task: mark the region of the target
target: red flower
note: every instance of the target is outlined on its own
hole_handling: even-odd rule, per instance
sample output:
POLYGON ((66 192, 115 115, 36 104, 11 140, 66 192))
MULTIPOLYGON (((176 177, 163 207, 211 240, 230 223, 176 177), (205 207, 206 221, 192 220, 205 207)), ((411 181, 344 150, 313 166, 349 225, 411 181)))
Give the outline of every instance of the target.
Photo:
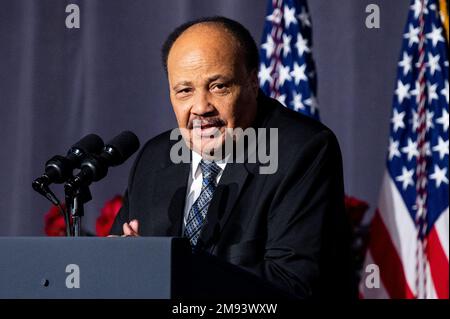
MULTIPOLYGON (((58 207, 53 205, 49 211, 45 214, 45 232, 47 236, 65 236, 66 234, 65 223, 64 217, 60 212, 58 208, 58 207)), ((62 206, 63 206, 64 209, 64 203, 62 206)))
POLYGON ((101 210, 101 215, 97 218, 96 223, 96 232, 97 236, 105 237, 105 236, 109 235, 112 226, 116 216, 122 206, 123 200, 122 196, 116 195, 113 199, 109 200, 101 210))
POLYGON ((345 208, 353 226, 354 227, 359 226, 365 213, 369 207, 368 203, 364 201, 358 199, 354 197, 348 196, 346 194, 345 199, 345 208))

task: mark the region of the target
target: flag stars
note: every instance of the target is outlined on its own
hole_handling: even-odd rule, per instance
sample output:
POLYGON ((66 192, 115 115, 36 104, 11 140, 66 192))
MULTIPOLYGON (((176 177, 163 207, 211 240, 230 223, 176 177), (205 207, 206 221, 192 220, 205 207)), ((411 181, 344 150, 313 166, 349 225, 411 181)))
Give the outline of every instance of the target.
POLYGON ((395 157, 401 157, 401 155, 399 151, 399 141, 395 141, 391 138, 390 137, 389 150, 389 156, 388 154, 389 160, 391 160, 395 157))
POLYGON ((394 109, 394 113, 392 117, 391 122, 393 124, 394 128, 393 128, 395 133, 400 128, 405 128, 404 118, 405 114, 405 112, 402 112, 398 113, 397 109, 394 109))
POLYGON ((431 32, 426 34, 426 38, 432 41, 433 47, 437 47, 436 46, 439 42, 443 42, 445 41, 443 36, 442 35, 442 29, 441 27, 437 28, 433 23, 432 27, 432 31, 431 32))
POLYGON ((420 27, 414 28, 412 24, 409 24, 408 29, 409 27, 409 31, 402 36, 406 39, 408 39, 408 46, 410 47, 415 43, 419 43, 419 38, 418 36, 420 31, 419 28, 420 27))
POLYGON ((285 27, 288 28, 289 28, 290 24, 297 24, 297 21, 295 15, 296 15, 295 8, 296 7, 289 8, 286 4, 284 7, 284 17, 285 27))
POLYGON ((449 84, 447 79, 445 82, 445 86, 440 92, 441 95, 445 97, 447 105, 448 103, 449 105, 449 84))
MULTIPOLYGON (((419 17, 420 13, 422 10, 422 1, 420 0, 415 0, 414 4, 410 6, 411 10, 415 11, 414 12, 414 18, 416 19, 419 17)), ((428 0, 426 0, 424 8, 424 14, 428 14, 428 11, 427 6, 428 0)))
POLYGON ((317 107, 318 109, 318 104, 317 100, 314 96, 310 96, 310 98, 309 98, 304 101, 305 105, 309 106, 311 110, 311 114, 315 114, 316 112, 317 107))
POLYGON ((412 125, 412 129, 413 131, 417 131, 417 130, 419 126, 419 118, 418 113, 414 110, 412 110, 412 120, 411 118, 412 125))
POLYGON ((290 70, 289 65, 287 65, 285 66, 280 64, 278 68, 279 78, 280 85, 283 86, 286 80, 287 81, 291 81, 292 79, 290 74, 290 70))
POLYGON ((397 65, 403 69, 403 74, 405 77, 412 68, 412 56, 410 56, 405 52, 403 52, 403 56, 402 60, 397 65))
POLYGON ((449 155, 449 140, 444 140, 440 135, 438 138, 438 144, 432 148, 433 151, 439 153, 439 156, 440 160, 444 159, 445 155, 449 155))
POLYGON ((269 9, 265 19, 265 28, 260 47, 260 55, 261 59, 258 72, 259 86, 273 98, 277 99, 283 105, 306 115, 318 118, 318 105, 315 94, 316 80, 311 54, 311 38, 309 33, 311 25, 310 16, 304 4, 293 1, 285 1, 281 6, 278 0, 276 8, 269 9))
POLYGON ((400 103, 401 104, 405 98, 410 98, 410 94, 409 92, 410 88, 410 84, 403 84, 401 80, 398 80, 397 87, 396 91, 395 89, 395 94, 396 94, 398 99, 398 103, 400 103))
POLYGON ((272 55, 274 52, 275 48, 275 44, 271 35, 268 35, 266 41, 266 42, 261 45, 262 49, 264 49, 266 53, 266 58, 269 59, 272 55))
POLYGON ((443 126, 443 130, 446 132, 448 131, 449 123, 449 114, 447 110, 443 108, 442 115, 440 118, 436 119, 436 123, 437 123, 443 126))
POLYGON ((284 34, 283 35, 283 57, 286 57, 291 51, 291 42, 292 36, 284 34))
POLYGON ((406 169, 406 167, 402 167, 402 174, 396 177, 395 180, 402 183, 402 186, 403 190, 406 190, 408 186, 412 186, 414 185, 413 180, 414 171, 413 169, 409 170, 406 169))
POLYGON ((436 71, 441 71, 441 68, 439 64, 440 55, 438 54, 437 53, 434 57, 432 54, 433 53, 428 53, 428 61, 426 64, 428 68, 429 66, 430 72, 430 73, 433 77, 436 71))
POLYGON ((300 67, 297 62, 294 62, 294 67, 292 71, 291 70, 290 75, 294 77, 296 86, 297 85, 299 85, 300 81, 305 80, 303 81, 307 81, 308 80, 305 73, 306 69, 306 64, 302 64, 300 67))
POLYGON ((450 182, 449 181, 446 175, 447 175, 447 168, 445 167, 441 169, 438 165, 434 165, 434 173, 429 176, 430 179, 435 180, 436 188, 439 188, 442 183, 448 184, 450 182))
POLYGON ((430 146, 430 142, 425 142, 425 154, 426 156, 430 156, 432 155, 431 153, 430 146))
POLYGON ((272 73, 273 66, 271 65, 267 67, 264 62, 260 64, 260 68, 258 74, 258 75, 260 82, 260 86, 263 87, 267 81, 268 83, 269 81, 269 85, 271 85, 273 80, 271 76, 271 71, 272 73))
POLYGON ((303 56, 303 53, 306 52, 310 52, 310 48, 308 47, 308 43, 307 39, 304 39, 300 32, 297 36, 297 41, 295 45, 297 49, 298 53, 299 56, 303 56))
POLYGON ((280 9, 279 8, 275 8, 271 15, 267 16, 266 19, 267 20, 274 23, 275 24, 280 24, 282 17, 282 13, 280 9))
POLYGON ((284 105, 282 106, 286 106, 286 94, 283 94, 275 98, 281 103, 282 104, 284 105))
POLYGON ((411 96, 415 96, 415 101, 417 105, 419 103, 420 93, 420 82, 418 81, 415 82, 415 86, 414 90, 411 90, 410 93, 411 96))
POLYGON ((305 110, 305 107, 302 101, 302 94, 298 93, 297 94, 294 90, 293 95, 293 99, 292 104, 294 108, 295 111, 305 110))
POLYGON ((413 142, 411 138, 408 138, 407 146, 406 146, 401 149, 403 153, 407 154, 408 161, 411 161, 413 157, 417 157, 419 154, 417 147, 417 142, 413 142))
POLYGON ((439 98, 439 97, 436 91, 437 91, 437 88, 438 84, 436 83, 432 84, 429 82, 427 82, 428 94, 428 102, 430 105, 433 101, 434 100, 438 100, 439 98))
POLYGON ((434 112, 432 111, 426 110, 426 129, 427 131, 432 128, 434 128, 434 126, 433 122, 434 112))
POLYGON ((391 178, 402 195, 402 199, 409 209, 416 209, 418 216, 430 214, 439 214, 448 207, 447 194, 441 193, 448 190, 450 169, 448 165, 449 153, 449 140, 448 136, 449 116, 448 58, 446 48, 445 27, 438 21, 439 1, 414 0, 411 4, 408 18, 402 40, 402 51, 397 62, 397 78, 394 90, 389 142, 386 157, 388 170, 391 178))
POLYGON ((298 16, 298 17, 301 22, 302 26, 310 27, 311 25, 310 16, 306 11, 304 7, 302 7, 301 12, 298 16))

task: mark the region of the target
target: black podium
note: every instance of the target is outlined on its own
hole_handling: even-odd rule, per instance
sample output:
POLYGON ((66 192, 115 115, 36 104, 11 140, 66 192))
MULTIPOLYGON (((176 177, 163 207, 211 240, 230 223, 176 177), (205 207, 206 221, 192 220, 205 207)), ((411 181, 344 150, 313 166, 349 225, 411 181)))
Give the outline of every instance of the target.
POLYGON ((86 237, 72 238, 50 237, 2 237, 0 241, 0 298, 7 299, 17 298, 38 299, 70 299, 74 298, 89 299, 228 299, 243 298, 247 299, 288 298, 290 297, 258 277, 230 264, 223 262, 212 256, 204 254, 192 254, 188 241, 183 238, 157 237, 121 238, 104 238, 86 237))

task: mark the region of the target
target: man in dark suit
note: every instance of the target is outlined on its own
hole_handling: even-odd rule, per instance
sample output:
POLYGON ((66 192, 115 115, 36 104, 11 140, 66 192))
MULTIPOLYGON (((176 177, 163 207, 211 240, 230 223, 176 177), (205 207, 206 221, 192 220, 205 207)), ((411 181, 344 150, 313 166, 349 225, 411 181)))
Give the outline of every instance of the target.
MULTIPOLYGON (((259 65, 257 47, 249 32, 235 21, 218 17, 194 21, 181 26, 170 35, 163 48, 163 62, 168 75, 171 102, 183 137, 182 142, 190 148, 189 163, 174 163, 173 148, 177 142, 170 139, 170 132, 166 132, 152 139, 143 147, 132 168, 123 206, 112 227, 111 234, 130 236, 186 236, 194 248, 209 253, 249 271, 300 297, 350 296, 352 285, 349 230, 344 212, 342 166, 339 145, 333 133, 322 124, 288 109, 273 99, 266 97, 258 88, 257 69, 259 65), (236 128, 249 129, 277 129, 277 148, 271 147, 270 152, 276 151, 276 171, 262 175, 263 163, 250 161, 247 153, 242 162, 230 160, 229 153, 216 157, 227 140, 227 130, 236 128)), ((269 145, 267 138, 265 143, 257 141, 257 147, 262 148, 269 145)))

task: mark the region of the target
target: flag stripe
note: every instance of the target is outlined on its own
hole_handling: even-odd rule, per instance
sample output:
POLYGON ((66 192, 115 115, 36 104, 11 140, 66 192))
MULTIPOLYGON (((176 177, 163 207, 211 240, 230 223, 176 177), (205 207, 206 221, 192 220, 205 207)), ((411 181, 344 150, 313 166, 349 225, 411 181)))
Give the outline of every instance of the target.
POLYGON ((447 260, 449 260, 449 208, 447 208, 441 215, 435 224, 436 231, 444 252, 447 260))
POLYGON ((427 253, 429 260, 431 276, 433 280, 436 292, 438 298, 442 298, 449 299, 449 263, 442 246, 440 241, 435 227, 434 226, 430 233, 428 238, 427 253))
MULTIPOLYGON (((389 296, 384 285, 382 281, 380 279, 380 286, 377 288, 371 288, 367 287, 366 282, 366 276, 362 276, 362 279, 360 283, 359 296, 360 299, 375 299, 373 298, 382 299, 387 299, 390 297, 389 296)), ((372 256, 369 250, 367 254, 366 261, 367 265, 376 264, 374 263, 372 256)), ((363 273, 364 275, 368 275, 369 274, 365 272, 365 269, 363 269, 363 273)))
POLYGON ((402 262, 392 241, 388 231, 382 219, 379 211, 377 210, 373 219, 370 231, 377 236, 377 240, 371 242, 370 251, 374 261, 380 267, 380 275, 383 283, 388 293, 391 298, 413 298, 414 295, 407 281, 403 268, 402 262))
POLYGON ((431 274, 430 264, 427 261, 426 268, 426 274, 427 278, 425 292, 426 290, 426 298, 429 299, 437 299, 438 297, 437 293, 435 289, 434 283, 432 279, 431 274))
POLYGON ((417 232, 412 218, 407 209, 397 188, 390 175, 386 172, 383 181, 380 195, 378 211, 380 215, 384 225, 387 229, 389 237, 401 260, 407 281, 415 293, 415 274, 416 268, 415 257, 417 246, 417 232))

